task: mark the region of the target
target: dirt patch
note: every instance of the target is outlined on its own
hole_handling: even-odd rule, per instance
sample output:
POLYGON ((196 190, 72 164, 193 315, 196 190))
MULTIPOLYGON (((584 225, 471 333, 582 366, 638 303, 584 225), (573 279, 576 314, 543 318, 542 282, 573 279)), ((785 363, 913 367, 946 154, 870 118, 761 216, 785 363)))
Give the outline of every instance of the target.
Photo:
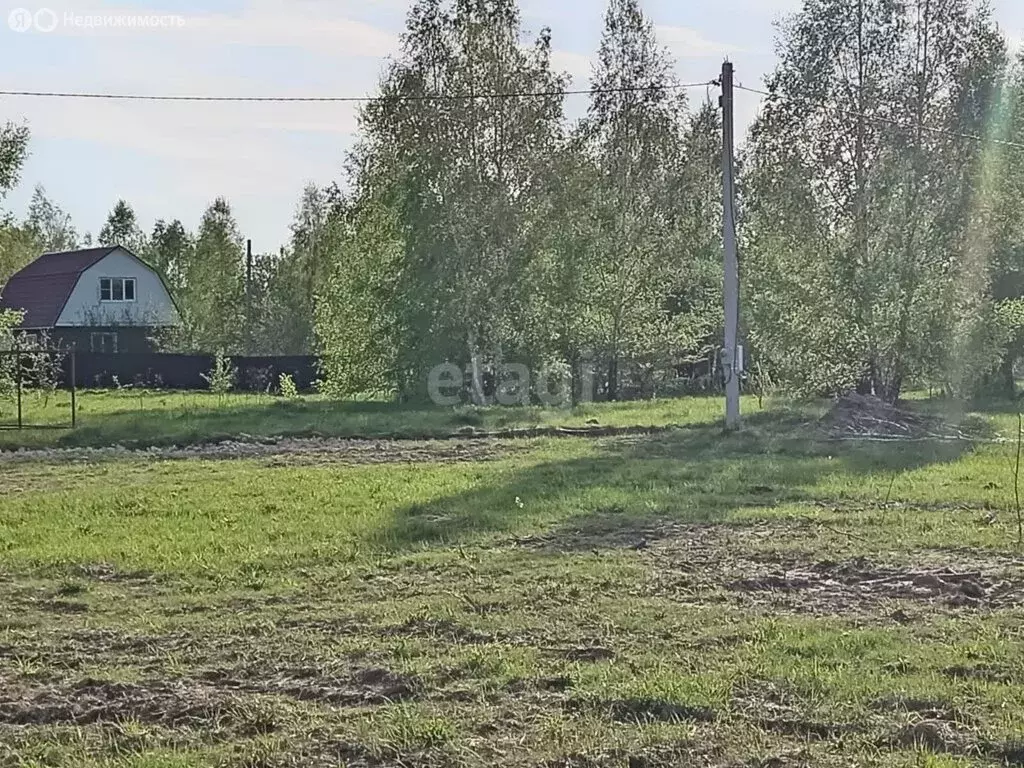
POLYGON ((699 744, 685 741, 677 741, 664 744, 655 744, 640 750, 607 749, 596 755, 588 755, 576 753, 566 754, 540 764, 540 768, 668 768, 722 766, 737 766, 741 763, 728 760, 723 756, 723 748, 719 745, 712 745, 703 742, 699 744))
POLYGON ((389 636, 406 636, 425 637, 465 644, 485 644, 494 642, 496 638, 486 633, 477 631, 446 619, 434 619, 418 617, 409 619, 401 624, 385 628, 382 633, 389 636))
POLYGON ((973 724, 974 718, 953 706, 950 702, 939 700, 914 698, 900 695, 895 695, 880 699, 873 704, 873 708, 881 712, 889 712, 908 713, 926 721, 944 722, 968 725, 973 724))
POLYGON ((925 749, 935 752, 958 754, 977 753, 977 747, 969 735, 962 733, 951 723, 939 720, 922 720, 904 726, 898 729, 887 742, 888 746, 904 749, 925 749))
POLYGON ((56 599, 51 599, 37 602, 37 607, 42 610, 47 612, 61 614, 72 614, 89 612, 88 605, 84 602, 56 599))
POLYGON ((764 731, 806 741, 836 740, 848 734, 860 732, 862 728, 854 724, 839 722, 824 722, 812 716, 802 708, 803 699, 784 681, 751 679, 737 686, 733 694, 733 707, 749 722, 764 731))
POLYGON ((509 541, 512 547, 548 552, 593 552, 634 549, 639 557, 650 561, 649 579, 636 585, 639 594, 667 597, 680 602, 705 604, 741 599, 801 613, 824 614, 859 608, 876 615, 883 612, 889 622, 912 623, 915 619, 909 605, 891 605, 893 600, 958 609, 1003 608, 1024 605, 1024 559, 995 552, 949 552, 921 551, 907 556, 909 564, 877 564, 864 557, 841 561, 816 561, 807 545, 818 529, 812 520, 745 525, 703 524, 651 521, 639 526, 620 521, 602 519, 586 526, 541 536, 521 537, 509 541))
POLYGON ((0 723, 12 725, 86 725, 105 722, 137 721, 173 727, 191 728, 238 725, 240 721, 237 704, 202 687, 182 682, 175 683, 156 681, 138 684, 86 678, 67 686, 58 685, 22 690, 19 696, 14 686, 3 685, 4 694, 0 694, 0 723))
POLYGON ((994 746, 987 750, 990 755, 1004 765, 1009 766, 1024 766, 1024 741, 1014 741, 1003 744, 994 746))
POLYGON ((863 558, 843 563, 823 562, 809 566, 758 574, 729 582, 726 586, 731 591, 745 593, 771 593, 786 602, 787 597, 796 601, 803 610, 829 605, 836 609, 861 603, 888 600, 904 600, 943 604, 953 607, 983 608, 1004 607, 1024 604, 1024 575, 1019 571, 985 572, 978 570, 960 570, 950 567, 925 569, 919 568, 874 565, 863 558))
POLYGON ((718 716, 716 711, 710 707, 686 705, 655 698, 632 698, 628 699, 605 700, 571 699, 565 702, 565 708, 571 712, 596 712, 605 714, 608 718, 616 722, 641 725, 659 722, 666 723, 696 722, 707 723, 716 721, 718 716))
POLYGON ((585 520, 544 535, 514 537, 507 542, 512 547, 545 552, 589 552, 606 549, 618 550, 630 549, 659 556, 681 554, 689 571, 703 564, 710 566, 721 563, 732 552, 741 551, 760 540, 784 541, 789 538, 807 537, 809 526, 799 522, 736 526, 717 524, 691 524, 665 519, 652 519, 639 522, 631 516, 605 509, 585 520))
POLYGON ((428 440, 316 438, 274 438, 263 440, 238 439, 208 444, 131 449, 121 446, 92 448, 22 450, 15 452, 0 452, 0 464, 73 462, 84 463, 138 459, 147 461, 160 460, 217 459, 266 459, 269 466, 285 466, 319 464, 347 464, 354 465, 404 463, 449 463, 493 460, 532 449, 533 443, 529 440, 503 441, 488 437, 428 440))
POLYGON ((806 740, 836 740, 847 734, 855 733, 861 730, 858 726, 846 723, 825 723, 811 720, 784 718, 768 718, 754 721, 754 724, 763 730, 784 736, 795 737, 806 740))
POLYGON ((867 438, 872 439, 934 439, 951 440, 968 439, 978 436, 978 429, 965 429, 934 415, 923 413, 904 403, 892 404, 873 396, 850 393, 839 398, 818 425, 822 434, 831 439, 867 438))
POLYGON ((364 706, 384 704, 416 698, 424 688, 422 682, 414 676, 403 675, 383 668, 358 668, 343 676, 315 667, 268 667, 246 667, 231 669, 215 669, 204 672, 200 677, 203 682, 217 689, 253 693, 283 695, 302 701, 314 701, 339 706, 364 706))
POLYGON ((609 649, 595 646, 570 649, 558 653, 566 660, 572 662, 579 662, 596 663, 614 660, 616 656, 615 652, 609 649))
POLYGON ((149 583, 157 580, 156 574, 146 571, 123 571, 113 564, 107 563, 80 564, 75 570, 79 576, 105 583, 118 583, 122 582, 141 583, 149 583))

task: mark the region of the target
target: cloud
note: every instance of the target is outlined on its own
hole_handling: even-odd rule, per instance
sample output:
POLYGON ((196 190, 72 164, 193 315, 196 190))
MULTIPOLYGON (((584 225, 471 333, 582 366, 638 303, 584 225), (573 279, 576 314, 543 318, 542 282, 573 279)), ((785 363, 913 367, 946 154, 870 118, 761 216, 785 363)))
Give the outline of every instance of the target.
POLYGON ((83 38, 152 39, 157 38, 183 46, 240 46, 261 48, 278 47, 299 49, 307 53, 337 57, 384 57, 398 50, 399 39, 396 34, 345 16, 345 3, 308 0, 286 4, 276 0, 250 0, 238 14, 215 13, 195 14, 179 14, 151 8, 105 4, 69 9, 54 7, 56 17, 62 21, 51 34, 58 36, 83 38), (151 25, 85 22, 64 24, 65 17, 111 20, 151 17, 166 19, 166 23, 151 25))
POLYGON ((708 39, 700 32, 693 28, 678 26, 658 25, 656 31, 659 41, 668 46, 673 53, 682 58, 720 58, 733 54, 745 52, 742 47, 727 43, 718 42, 708 39))
POLYGON ((592 67, 590 57, 586 55, 554 48, 551 53, 551 63, 552 69, 569 74, 574 82, 586 81, 590 76, 592 67))
MULTIPOLYGON (((65 191, 62 201, 82 230, 95 228, 96 206, 107 206, 118 197, 130 198, 142 218, 178 216, 194 222, 210 199, 221 194, 236 204, 240 222, 268 247, 284 233, 297 197, 307 179, 323 183, 339 178, 344 152, 356 134, 359 103, 267 103, 163 102, 22 98, 3 101, 3 117, 27 120, 33 134, 32 159, 22 186, 28 189, 36 182, 65 191), (107 160, 100 178, 93 169, 85 180, 82 168, 93 168, 95 156, 107 160)), ((185 15, 185 24, 147 27, 65 25, 49 33, 28 33, 11 38, 22 66, 18 72, 0 70, 0 89, 186 95, 360 96, 373 93, 385 58, 398 50, 399 36, 388 29, 386 15, 376 27, 359 15, 363 4, 338 0, 246 0, 236 13, 185 15)), ((89 7, 52 7, 62 21, 66 11, 80 16, 167 15, 167 10, 153 8, 158 0, 131 7, 123 0, 108 4, 93 1, 89 7)), ((21 206, 21 188, 11 204, 21 206)))

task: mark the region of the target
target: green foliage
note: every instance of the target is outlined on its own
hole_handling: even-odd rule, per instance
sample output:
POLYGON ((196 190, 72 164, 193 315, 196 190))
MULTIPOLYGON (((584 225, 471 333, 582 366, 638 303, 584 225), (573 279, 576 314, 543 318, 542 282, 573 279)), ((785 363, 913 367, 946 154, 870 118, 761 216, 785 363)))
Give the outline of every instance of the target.
POLYGON ((73 250, 79 246, 79 238, 69 215, 46 196, 45 187, 37 184, 30 202, 25 227, 31 233, 35 252, 33 257, 40 253, 73 250))
POLYGON ((373 199, 364 201, 352 218, 352 234, 342 241, 328 268, 325 283, 316 303, 316 327, 320 347, 323 352, 324 393, 334 398, 347 397, 367 392, 395 391, 399 370, 398 358, 400 298, 398 294, 401 267, 404 254, 394 210, 381 202, 373 199))
MULTIPOLYGON (((29 131, 27 126, 8 123, 0 125, 0 203, 17 183, 23 165, 28 153, 29 131)), ((0 293, 9 276, 17 271, 31 260, 31 234, 14 222, 11 216, 0 209, 0 293)))
POLYGON ((919 0, 902 5, 878 0, 855 4, 831 0, 812 0, 785 26, 778 68, 769 80, 770 95, 747 148, 743 223, 751 341, 770 366, 793 388, 837 392, 855 385, 895 398, 907 380, 924 377, 961 391, 990 371, 998 353, 985 276, 993 249, 987 237, 992 221, 985 144, 964 137, 984 135, 999 107, 999 82, 1005 63, 1005 47, 987 8, 971 0, 937 4, 919 0))
POLYGON ((238 371, 232 364, 230 359, 222 349, 215 354, 213 368, 207 373, 201 375, 209 386, 211 392, 220 395, 230 392, 236 384, 238 371))
POLYGON ((148 240, 146 249, 139 255, 159 272, 167 284, 172 296, 181 297, 185 284, 185 272, 194 255, 195 243, 193 237, 178 219, 168 222, 161 220, 156 221, 153 231, 148 240))
POLYGON ((23 164, 28 155, 28 146, 30 134, 27 126, 8 122, 0 126, 0 200, 3 200, 7 193, 17 184, 23 164))
POLYGON ((292 376, 286 373, 282 373, 279 377, 279 388, 282 397, 288 400, 299 400, 299 392, 292 376))
MULTIPOLYGON (((161 272, 178 302, 185 325, 160 337, 165 349, 260 354, 321 354, 325 393, 336 398, 372 392, 422 400, 429 371, 444 362, 468 371, 467 395, 481 405, 486 382, 508 362, 572 371, 576 399, 582 394, 581 369, 592 368, 605 395, 662 393, 683 363, 713 357, 722 329, 720 116, 713 102, 691 106, 676 79, 677 67, 636 0, 609 0, 592 77, 594 90, 584 118, 572 124, 564 117, 566 76, 553 68, 553 43, 548 29, 526 40, 516 0, 483 3, 415 0, 409 14, 401 51, 384 73, 378 99, 365 105, 344 183, 306 187, 297 207, 289 243, 278 253, 246 256, 228 201, 214 200, 194 234, 177 221, 158 221, 150 237, 143 236, 128 202, 118 200, 99 239, 133 248, 161 272), (424 97, 511 91, 538 92, 530 98, 448 100, 424 97)), ((929 382, 959 396, 975 394, 999 366, 1009 389, 1024 343, 1006 312, 1024 293, 1024 152, 1011 144, 1024 144, 1024 56, 1011 64, 991 10, 981 1, 807 0, 779 29, 779 64, 768 79, 769 97, 743 149, 739 233, 743 271, 745 342, 760 379, 793 394, 834 393, 856 388, 895 399, 909 382, 929 382)), ((24 223, 0 218, 0 283, 42 250, 73 247, 80 240, 67 215, 38 188, 24 223)), ((8 125, 0 131, 0 198, 16 180, 27 148, 28 130, 8 125)))
POLYGON ((720 323, 716 214, 720 210, 718 116, 709 104, 692 116, 679 92, 661 87, 673 78, 674 63, 656 43, 653 28, 633 0, 616 0, 609 11, 594 85, 610 92, 595 97, 585 122, 567 131, 558 90, 567 80, 551 69, 551 42, 545 30, 529 48, 523 44, 518 10, 511 0, 485 6, 458 3, 452 9, 424 0, 410 13, 403 55, 393 64, 382 85, 382 100, 367 106, 362 114, 363 138, 352 159, 352 196, 333 215, 331 260, 317 304, 317 332, 332 393, 397 390, 404 399, 423 398, 429 369, 447 360, 470 371, 469 395, 482 402, 484 377, 509 361, 536 368, 554 361, 578 374, 587 361, 600 366, 612 397, 618 388, 620 361, 629 359, 635 374, 651 378, 692 354, 700 354, 720 323), (529 99, 480 99, 453 109, 449 103, 416 98, 428 94, 500 91, 512 89, 553 94, 529 99))
POLYGON ((238 353, 244 346, 247 328, 246 323, 244 281, 244 253, 243 240, 228 202, 218 197, 204 213, 193 248, 183 247, 181 253, 185 261, 180 270, 182 287, 179 299, 184 325, 180 346, 199 352, 207 352, 213 348, 238 353))
POLYGON ((1024 349, 1024 298, 1003 300, 996 307, 996 315, 998 323, 1003 332, 1003 341, 1007 345, 1018 350, 1024 349))
POLYGON ((121 246, 137 255, 144 255, 147 245, 145 235, 139 227, 134 210, 126 200, 119 200, 114 206, 98 236, 98 245, 103 246, 121 246))
POLYGON ((62 379, 64 353, 57 348, 48 332, 42 331, 37 333, 21 335, 17 340, 17 348, 24 353, 18 357, 23 377, 44 398, 44 408, 57 389, 62 379))
MULTIPOLYGON (((14 348, 14 338, 13 331, 20 323, 22 319, 22 313, 9 310, 0 309, 0 352, 8 351, 14 348)), ((13 392, 15 384, 14 373, 14 367, 16 363, 14 357, 0 355, 0 399, 9 397, 13 392)))

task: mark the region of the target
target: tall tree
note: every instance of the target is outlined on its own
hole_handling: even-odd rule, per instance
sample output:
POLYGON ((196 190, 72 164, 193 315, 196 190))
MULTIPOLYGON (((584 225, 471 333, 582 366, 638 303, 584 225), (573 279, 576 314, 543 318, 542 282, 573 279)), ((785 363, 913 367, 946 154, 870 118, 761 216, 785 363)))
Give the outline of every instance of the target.
POLYGON ((31 232, 38 250, 45 252, 56 252, 72 250, 79 246, 79 237, 73 225, 70 215, 48 198, 43 185, 36 185, 30 202, 25 227, 31 232))
POLYGON ((323 291, 329 252, 336 244, 334 207, 330 190, 308 185, 304 190, 292 227, 292 237, 290 246, 274 269, 270 293, 278 319, 276 333, 280 346, 292 354, 311 353, 314 347, 314 315, 317 296, 323 291))
MULTIPOLYGON (((483 94, 511 91, 555 93, 563 81, 550 69, 551 44, 546 30, 530 49, 522 46, 519 14, 513 0, 456 0, 449 9, 438 0, 418 0, 410 12, 401 56, 391 67, 382 84, 382 99, 366 107, 361 117, 365 137, 353 160, 359 197, 395 207, 394 231, 400 238, 402 252, 394 298, 398 347, 392 379, 405 395, 423 394, 429 368, 448 359, 469 366, 475 399, 482 400, 484 369, 500 365, 506 354, 522 344, 523 293, 519 285, 542 233, 540 222, 530 216, 549 170, 547 158, 559 135, 562 99, 558 94, 512 99, 474 98, 483 94), (425 100, 420 97, 459 94, 458 100, 425 100)), ((389 254, 393 243, 368 236, 389 254)), ((376 228, 381 218, 355 219, 376 228)), ((327 349, 329 359, 342 360, 327 349)))
MULTIPOLYGON (((0 208, 0 292, 10 276, 28 263, 36 255, 31 233, 17 223, 11 215, 0 208)), ((8 122, 0 126, 0 203, 4 200, 8 192, 17 184, 24 162, 28 155, 29 131, 27 126, 8 122)))
POLYGON ((146 246, 146 238, 138 224, 135 212, 131 205, 124 200, 119 200, 114 206, 98 236, 99 244, 103 246, 119 245, 138 255, 144 253, 146 246))
POLYGON ((28 154, 28 145, 30 134, 27 126, 8 122, 0 126, 0 200, 3 200, 6 195, 17 183, 25 160, 28 154))
POLYGON ((981 146, 964 136, 977 132, 994 106, 1004 49, 986 6, 972 0, 856 0, 811 0, 784 26, 778 67, 769 79, 769 97, 748 149, 744 207, 752 338, 761 353, 788 380, 816 389, 842 389, 853 385, 895 399, 910 375, 951 375, 954 337, 974 333, 956 325, 957 308, 974 307, 972 318, 986 314, 978 290, 958 291, 956 283, 977 259, 967 250, 968 217, 964 211, 981 146))
POLYGON ((982 180, 983 188, 990 191, 994 208, 988 230, 993 240, 993 257, 989 272, 991 297, 1000 305, 1005 323, 1006 342, 1001 367, 1001 383, 1004 394, 1016 397, 1015 367, 1020 357, 1024 355, 1024 217, 1021 213, 1024 196, 1024 127, 1024 53, 1020 53, 1008 74, 1003 89, 1000 110, 990 125, 987 134, 994 142, 985 159, 988 173, 982 180))
POLYGON ((168 223, 161 219, 156 222, 152 233, 148 239, 147 246, 142 256, 155 268, 160 272, 172 293, 177 296, 185 287, 185 275, 195 247, 194 239, 178 218, 168 223))
POLYGON ((656 40, 652 23, 642 13, 638 0, 611 0, 605 18, 605 27, 592 80, 595 92, 581 130, 589 150, 602 172, 595 191, 600 231, 592 252, 600 278, 596 287, 594 312, 607 365, 607 386, 610 399, 617 398, 621 357, 649 353, 667 344, 668 318, 665 309, 665 286, 675 284, 680 256, 670 248, 676 216, 673 193, 681 191, 674 186, 676 170, 685 163, 686 106, 684 92, 675 89, 674 62, 656 40))
POLYGON ((244 291, 244 253, 243 240, 228 203, 224 198, 217 198, 204 213, 197 234, 194 249, 186 251, 190 257, 182 269, 181 308, 185 316, 186 344, 194 350, 206 352, 222 351, 232 353, 242 351, 246 337, 244 291))

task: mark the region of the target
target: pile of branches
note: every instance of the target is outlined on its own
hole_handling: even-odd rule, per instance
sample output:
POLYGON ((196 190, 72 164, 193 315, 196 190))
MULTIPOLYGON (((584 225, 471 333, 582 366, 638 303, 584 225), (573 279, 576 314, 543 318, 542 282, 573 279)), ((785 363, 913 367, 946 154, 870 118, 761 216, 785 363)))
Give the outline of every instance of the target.
POLYGON ((921 412, 905 404, 892 404, 874 396, 849 393, 839 398, 822 420, 821 428, 829 439, 865 439, 888 440, 915 439, 967 440, 973 438, 958 426, 950 424, 938 416, 921 412))

